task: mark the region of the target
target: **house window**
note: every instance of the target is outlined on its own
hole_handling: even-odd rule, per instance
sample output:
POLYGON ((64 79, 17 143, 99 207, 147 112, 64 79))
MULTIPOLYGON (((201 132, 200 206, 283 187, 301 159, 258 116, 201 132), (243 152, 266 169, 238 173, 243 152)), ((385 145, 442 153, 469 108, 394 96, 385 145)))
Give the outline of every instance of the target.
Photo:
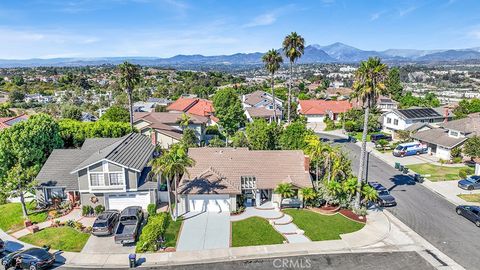
POLYGON ((455 131, 450 131, 450 135, 453 137, 458 137, 459 135, 459 133, 455 131))
POLYGON ((241 179, 241 185, 242 189, 252 189, 256 188, 256 178, 253 176, 242 176, 241 179))
POLYGON ((392 120, 391 122, 392 119, 388 117, 387 120, 387 124, 391 124, 392 120))
POLYGON ((122 173, 110 173, 109 176, 109 181, 110 185, 114 186, 117 185, 124 185, 123 177, 122 173))
POLYGON ((105 184, 104 178, 104 174, 102 173, 91 173, 90 176, 90 185, 93 186, 104 186, 105 184))
POLYGON ((398 119, 394 119, 394 125, 398 125, 398 119))

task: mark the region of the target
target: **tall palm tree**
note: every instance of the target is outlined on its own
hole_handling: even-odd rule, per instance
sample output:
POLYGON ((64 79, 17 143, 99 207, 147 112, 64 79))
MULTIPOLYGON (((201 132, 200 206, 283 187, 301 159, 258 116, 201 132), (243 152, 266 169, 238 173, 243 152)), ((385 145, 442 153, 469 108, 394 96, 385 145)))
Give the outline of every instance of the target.
POLYGON ((291 95, 292 82, 293 72, 293 65, 297 59, 298 59, 302 56, 304 52, 305 42, 304 38, 296 33, 297 32, 293 32, 284 38, 283 45, 283 50, 285 54, 289 59, 290 65, 290 71, 288 93, 288 103, 287 118, 287 122, 290 123, 290 119, 291 101, 292 100, 291 95))
POLYGON ((279 52, 274 49, 270 49, 267 53, 263 55, 262 60, 263 61, 268 72, 270 72, 271 76, 271 91, 273 103, 274 118, 273 119, 275 123, 277 121, 276 106, 275 94, 274 87, 274 75, 276 71, 280 68, 281 63, 283 63, 283 59, 279 52))
POLYGON ((169 161, 170 157, 166 154, 165 154, 152 159, 149 163, 149 164, 152 168, 152 173, 158 178, 164 177, 166 180, 167 193, 168 205, 169 212, 173 220, 173 214, 171 202, 171 180, 174 176, 170 175, 171 171, 169 169, 169 161))
POLYGON ((279 183, 275 190, 276 194, 277 192, 280 196, 280 203, 279 207, 281 208, 281 205, 283 198, 289 198, 293 196, 294 194, 293 190, 292 186, 293 187, 291 183, 279 183))
POLYGON ((368 131, 368 127, 369 111, 374 107, 379 95, 386 91, 385 81, 386 81, 388 74, 388 69, 387 65, 383 64, 380 59, 376 57, 374 58, 370 57, 367 61, 362 61, 355 74, 355 79, 353 87, 354 89, 354 97, 361 100, 364 108, 364 121, 362 139, 362 143, 360 161, 358 175, 358 187, 355 205, 356 209, 360 208, 361 198, 361 190, 364 179, 364 175, 366 170, 366 142, 368 131))
POLYGON ((130 124, 133 131, 133 102, 132 97, 133 91, 135 87, 141 81, 140 71, 139 67, 130 63, 126 61, 118 66, 120 73, 120 84, 124 89, 128 97, 129 106, 130 124))
POLYGON ((328 170, 330 159, 330 155, 332 150, 330 146, 326 144, 322 143, 316 135, 310 135, 312 136, 307 136, 306 141, 307 145, 306 152, 310 157, 313 162, 315 162, 315 176, 316 174, 315 186, 316 190, 318 188, 320 171, 320 167, 319 166, 322 160, 323 160, 325 170, 329 171, 328 170))

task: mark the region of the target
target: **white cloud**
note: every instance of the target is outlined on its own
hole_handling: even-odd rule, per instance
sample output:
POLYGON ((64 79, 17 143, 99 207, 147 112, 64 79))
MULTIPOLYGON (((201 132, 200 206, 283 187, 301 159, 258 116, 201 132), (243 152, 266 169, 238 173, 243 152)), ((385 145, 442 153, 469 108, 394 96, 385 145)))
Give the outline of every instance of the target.
POLYGON ((371 14, 370 19, 370 21, 374 21, 380 18, 385 12, 386 11, 381 11, 379 12, 378 12, 371 14))
POLYGON ((274 10, 272 11, 266 12, 254 18, 249 22, 242 26, 247 28, 249 27, 264 26, 271 25, 276 22, 279 17, 285 13, 291 10, 296 6, 292 4, 274 10))
POLYGON ((418 8, 414 6, 411 6, 413 7, 409 7, 404 9, 399 9, 399 13, 400 17, 402 17, 412 12, 418 8))
POLYGON ((468 31, 468 36, 472 38, 480 40, 480 28, 472 30, 469 32, 468 31))

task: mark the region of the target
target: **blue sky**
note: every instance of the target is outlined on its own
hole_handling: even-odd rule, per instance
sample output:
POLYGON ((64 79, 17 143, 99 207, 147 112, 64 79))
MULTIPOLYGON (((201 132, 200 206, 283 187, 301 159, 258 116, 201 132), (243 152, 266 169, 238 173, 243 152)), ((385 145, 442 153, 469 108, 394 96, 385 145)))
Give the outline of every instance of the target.
POLYGON ((225 0, 221 1, 205 0, 1 0, 0 5, 0 58, 9 59, 69 57, 150 56, 167 57, 179 54, 198 54, 211 55, 263 51, 272 48, 280 48, 283 37, 291 31, 296 31, 303 36, 308 44, 326 45, 338 41, 366 50, 382 50, 392 48, 425 49, 480 47, 480 0, 313 0, 297 1, 275 0, 225 0))

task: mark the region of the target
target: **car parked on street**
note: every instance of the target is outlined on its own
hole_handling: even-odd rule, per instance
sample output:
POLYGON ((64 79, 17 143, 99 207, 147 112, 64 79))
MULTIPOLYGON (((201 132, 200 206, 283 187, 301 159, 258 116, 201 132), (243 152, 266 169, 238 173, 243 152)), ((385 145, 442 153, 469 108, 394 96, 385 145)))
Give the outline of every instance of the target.
POLYGON ((5 270, 13 266, 16 269, 27 269, 32 270, 43 269, 47 269, 51 267, 55 261, 55 256, 48 252, 49 248, 28 248, 30 249, 16 251, 6 255, 6 256, 1 259, 1 263, 5 270))
POLYGON ((126 208, 121 212, 119 221, 116 228, 114 237, 115 243, 120 244, 128 244, 135 243, 137 239, 140 228, 144 218, 144 215, 141 206, 131 206, 126 208))
POLYGON ((478 227, 480 227, 480 207, 478 206, 464 205, 459 205, 461 206, 457 206, 456 209, 457 214, 462 216, 473 222, 478 227))
POLYGON ((465 190, 469 190, 480 189, 480 176, 474 175, 476 176, 470 176, 465 179, 459 181, 458 183, 458 187, 465 190))
POLYGON ((417 155, 427 153, 428 149, 426 146, 420 143, 416 142, 412 142, 408 143, 403 143, 398 145, 393 151, 393 155, 397 157, 403 157, 413 155, 417 155))
POLYGON ((93 226, 92 227, 92 234, 96 236, 106 236, 111 235, 114 231, 118 222, 120 214, 120 212, 116 210, 107 210, 98 216, 94 222, 93 226))
POLYGON ((377 204, 382 207, 394 206, 398 205, 397 204, 395 199, 384 186, 377 182, 368 182, 368 184, 376 190, 378 194, 377 204))
POLYGON ((392 136, 387 134, 380 133, 378 134, 372 134, 370 137, 371 142, 375 143, 380 140, 392 141, 392 136))

